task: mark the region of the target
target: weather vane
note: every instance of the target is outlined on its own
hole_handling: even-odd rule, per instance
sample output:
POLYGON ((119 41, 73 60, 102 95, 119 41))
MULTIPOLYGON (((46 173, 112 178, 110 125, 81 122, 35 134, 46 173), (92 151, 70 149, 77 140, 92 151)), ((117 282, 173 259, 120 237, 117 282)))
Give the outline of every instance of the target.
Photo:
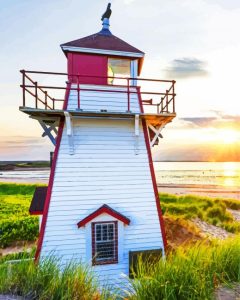
POLYGON ((103 21, 105 18, 109 19, 111 15, 112 12, 111 7, 111 3, 108 3, 108 4, 107 8, 105 12, 102 16, 101 20, 103 21))

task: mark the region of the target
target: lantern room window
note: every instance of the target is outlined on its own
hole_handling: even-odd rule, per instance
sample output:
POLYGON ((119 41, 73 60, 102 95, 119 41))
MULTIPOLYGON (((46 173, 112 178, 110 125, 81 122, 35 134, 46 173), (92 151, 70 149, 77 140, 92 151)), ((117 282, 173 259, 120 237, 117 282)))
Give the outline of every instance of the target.
POLYGON ((112 222, 104 222, 92 223, 92 257, 93 263, 94 265, 101 264, 108 264, 117 263, 118 261, 118 224, 117 220, 112 222))
MULTIPOLYGON (((108 58, 108 77, 119 77, 126 78, 130 77, 131 70, 130 69, 131 61, 130 59, 112 58, 108 58)), ((109 78, 108 80, 108 84, 119 85, 126 85, 126 80, 117 78, 109 78)))

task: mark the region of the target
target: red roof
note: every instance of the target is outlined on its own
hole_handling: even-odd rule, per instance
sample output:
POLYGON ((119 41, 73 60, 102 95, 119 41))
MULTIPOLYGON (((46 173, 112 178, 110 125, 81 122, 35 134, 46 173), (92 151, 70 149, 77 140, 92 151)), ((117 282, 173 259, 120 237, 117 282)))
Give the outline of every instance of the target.
POLYGON ((127 43, 119 38, 113 35, 108 30, 108 34, 104 33, 101 31, 100 32, 86 37, 69 42, 61 45, 61 47, 67 47, 65 46, 71 47, 86 48, 99 49, 115 51, 131 52, 134 53, 144 54, 145 53, 127 43))
POLYGON ((84 226, 98 216, 104 213, 106 213, 117 219, 127 225, 131 224, 130 223, 130 220, 126 217, 120 213, 108 206, 108 205, 105 204, 99 208, 95 211, 83 219, 84 220, 79 221, 77 225, 78 227, 79 228, 84 226))

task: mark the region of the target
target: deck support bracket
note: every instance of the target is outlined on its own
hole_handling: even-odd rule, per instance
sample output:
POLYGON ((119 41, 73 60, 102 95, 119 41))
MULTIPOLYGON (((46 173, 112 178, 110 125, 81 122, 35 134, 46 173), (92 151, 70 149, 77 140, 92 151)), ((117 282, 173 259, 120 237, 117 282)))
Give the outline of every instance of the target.
POLYGON ((165 122, 164 124, 157 126, 154 127, 153 125, 149 124, 148 125, 148 130, 150 129, 154 134, 154 135, 151 139, 151 135, 149 133, 150 142, 150 146, 153 147, 156 143, 159 138, 163 138, 162 134, 161 133, 162 130, 165 126, 165 122))
POLYGON ((139 153, 139 132, 140 134, 139 125, 139 116, 137 113, 135 116, 135 147, 134 145, 135 151, 135 155, 138 155, 139 153))
POLYGON ((56 146, 56 137, 58 132, 57 128, 59 124, 59 119, 53 120, 49 120, 45 118, 33 117, 31 118, 34 119, 38 120, 38 121, 41 126, 43 130, 42 138, 43 137, 48 136, 48 137, 54 146, 56 146))
POLYGON ((74 154, 74 139, 73 132, 72 121, 72 117, 70 113, 66 111, 64 111, 65 118, 66 122, 66 127, 68 139, 69 149, 69 154, 72 155, 74 154))

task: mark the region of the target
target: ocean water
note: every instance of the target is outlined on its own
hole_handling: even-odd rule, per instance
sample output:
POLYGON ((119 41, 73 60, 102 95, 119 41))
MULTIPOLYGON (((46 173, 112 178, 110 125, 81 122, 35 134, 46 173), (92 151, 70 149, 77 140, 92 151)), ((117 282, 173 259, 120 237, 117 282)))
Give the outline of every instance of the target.
MULTIPOLYGON (((240 188, 240 162, 171 162, 155 162, 154 164, 157 183, 163 185, 186 185, 190 184, 199 185, 211 185, 225 187, 235 187, 240 188)), ((48 182, 49 174, 49 170, 38 170, 30 171, 24 170, 26 171, 0 171, 0 182, 1 178, 5 181, 36 182, 48 182)))
POLYGON ((15 180, 17 181, 28 182, 47 182, 49 178, 50 172, 49 170, 45 170, 38 169, 34 170, 24 170, 4 171, 0 171, 0 181, 1 183, 1 178, 5 180, 3 181, 7 181, 9 179, 11 182, 15 180))
POLYGON ((190 184, 199 185, 211 185, 223 187, 235 187, 240 188, 240 162, 155 162, 154 164, 157 183, 165 185, 186 185, 190 184))

